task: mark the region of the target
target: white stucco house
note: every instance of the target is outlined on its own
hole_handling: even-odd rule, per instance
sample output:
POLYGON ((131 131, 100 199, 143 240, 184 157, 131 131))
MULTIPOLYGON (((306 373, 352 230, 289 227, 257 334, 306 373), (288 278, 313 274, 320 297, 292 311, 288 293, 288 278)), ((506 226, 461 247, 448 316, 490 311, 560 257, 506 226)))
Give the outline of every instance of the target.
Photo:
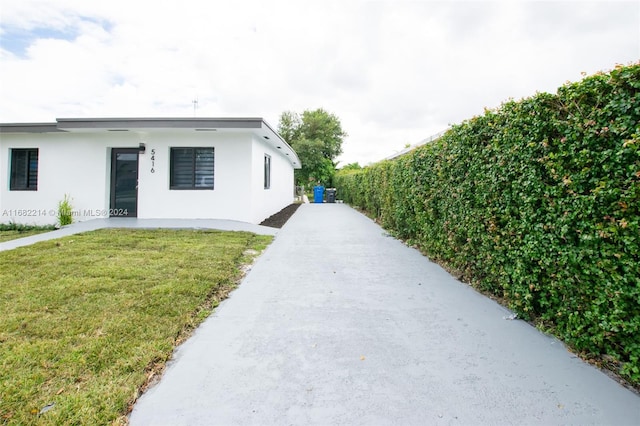
POLYGON ((108 217, 131 217, 155 219, 229 219, 257 224, 294 201, 294 169, 302 167, 297 154, 262 118, 79 118, 57 119, 55 123, 0 123, 0 223, 56 224, 58 203, 67 195, 71 198, 74 220, 79 221, 108 217))

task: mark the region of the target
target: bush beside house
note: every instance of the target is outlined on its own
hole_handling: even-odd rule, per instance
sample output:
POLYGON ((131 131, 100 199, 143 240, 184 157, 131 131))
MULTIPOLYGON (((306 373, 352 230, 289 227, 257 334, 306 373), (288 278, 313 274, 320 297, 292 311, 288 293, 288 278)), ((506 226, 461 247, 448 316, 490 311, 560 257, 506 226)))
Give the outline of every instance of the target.
POLYGON ((454 126, 439 139, 393 160, 385 161, 363 169, 339 172, 334 183, 345 202, 362 208, 389 229, 418 247, 428 256, 447 265, 478 288, 504 299, 520 316, 550 330, 583 355, 600 359, 636 385, 640 383, 640 125, 640 63, 616 68, 561 87, 556 94, 539 93, 528 99, 505 102, 502 106, 454 126))

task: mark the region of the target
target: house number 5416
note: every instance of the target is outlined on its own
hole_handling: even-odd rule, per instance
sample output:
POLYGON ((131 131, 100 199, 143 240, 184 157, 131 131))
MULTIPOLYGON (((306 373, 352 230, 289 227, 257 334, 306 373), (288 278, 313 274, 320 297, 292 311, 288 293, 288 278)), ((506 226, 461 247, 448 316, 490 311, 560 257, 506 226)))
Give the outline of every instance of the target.
POLYGON ((151 162, 151 168, 150 172, 153 173, 155 173, 155 149, 152 149, 151 152, 151 158, 150 156, 151 162))

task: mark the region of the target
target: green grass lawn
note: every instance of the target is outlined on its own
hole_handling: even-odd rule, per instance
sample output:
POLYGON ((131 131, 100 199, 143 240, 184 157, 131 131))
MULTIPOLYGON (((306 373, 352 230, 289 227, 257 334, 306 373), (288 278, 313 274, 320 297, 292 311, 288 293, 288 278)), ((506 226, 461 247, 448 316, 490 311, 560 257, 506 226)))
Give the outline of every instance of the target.
POLYGON ((11 240, 25 237, 51 231, 55 229, 55 226, 28 226, 13 224, 0 224, 0 243, 11 240))
POLYGON ((31 424, 126 424, 126 414, 151 375, 161 370, 176 345, 198 324, 236 284, 241 275, 239 265, 252 261, 249 249, 261 252, 273 238, 241 232, 178 230, 137 230, 111 229, 89 232, 0 253, 0 423, 20 425, 31 424), (38 414, 49 404, 54 404, 48 411, 38 414))

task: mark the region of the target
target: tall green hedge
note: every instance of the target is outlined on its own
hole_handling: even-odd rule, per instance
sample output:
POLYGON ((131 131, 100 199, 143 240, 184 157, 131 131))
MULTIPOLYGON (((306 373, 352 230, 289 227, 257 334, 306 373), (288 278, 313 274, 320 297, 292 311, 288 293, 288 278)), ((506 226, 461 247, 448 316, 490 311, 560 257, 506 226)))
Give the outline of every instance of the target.
POLYGON ((554 94, 543 93, 518 101, 511 101, 451 128, 442 138, 396 159, 375 164, 362 170, 338 173, 334 182, 342 199, 378 218, 383 226, 416 245, 430 257, 448 265, 480 289, 502 297, 520 316, 546 326, 580 353, 610 361, 633 384, 640 385, 640 64, 634 63, 563 86, 554 94))

